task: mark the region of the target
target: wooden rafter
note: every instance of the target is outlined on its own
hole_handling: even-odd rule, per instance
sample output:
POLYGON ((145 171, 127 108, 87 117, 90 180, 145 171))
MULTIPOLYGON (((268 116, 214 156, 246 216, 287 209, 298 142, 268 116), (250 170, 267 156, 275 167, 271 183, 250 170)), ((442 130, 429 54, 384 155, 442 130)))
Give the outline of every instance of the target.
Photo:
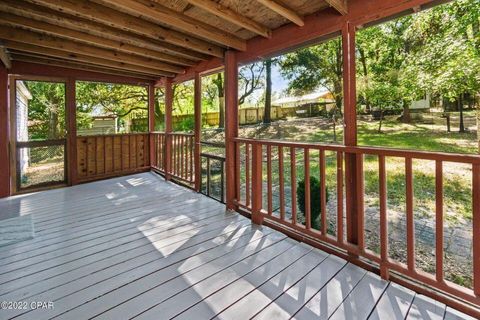
POLYGON ((156 75, 173 76, 174 73, 158 70, 152 68, 135 65, 119 61, 108 60, 103 58, 89 56, 77 53, 72 53, 56 49, 32 45, 30 44, 13 41, 5 41, 5 45, 9 48, 20 52, 57 58, 86 63, 101 66, 112 68, 121 69, 133 72, 148 74, 154 76, 156 75))
POLYGON ((341 14, 344 15, 348 14, 347 1, 348 0, 325 0, 327 3, 341 14))
POLYGON ((273 11, 294 23, 299 26, 304 26, 304 22, 303 18, 296 13, 296 12, 289 8, 281 4, 274 0, 256 0, 273 11))
POLYGON ((127 76, 137 78, 152 80, 158 79, 158 77, 152 75, 136 72, 129 72, 121 69, 115 68, 110 68, 87 63, 75 62, 57 58, 48 57, 40 55, 28 53, 18 52, 12 52, 12 61, 20 61, 40 64, 74 69, 81 70, 97 72, 121 76, 127 76))
POLYGON ((211 0, 186 0, 191 4, 202 9, 211 13, 227 21, 251 31, 257 34, 268 38, 271 34, 271 30, 259 23, 238 13, 231 9, 221 4, 211 0))
POLYGON ((155 23, 138 18, 128 14, 113 10, 109 7, 83 0, 28 0, 26 1, 55 10, 117 28, 118 29, 125 30, 156 40, 160 40, 182 47, 213 56, 222 57, 224 50, 220 47, 208 42, 177 31, 165 28, 155 23))
POLYGON ((2 0, 0 3, 0 10, 9 14, 13 14, 26 18, 51 24, 61 28, 79 31, 105 39, 116 41, 122 43, 168 54, 183 59, 196 61, 208 59, 209 55, 202 54, 188 49, 157 40, 145 38, 116 28, 74 17, 46 8, 32 4, 27 3, 22 0, 2 0))
POLYGON ((7 69, 10 69, 12 65, 11 64, 11 59, 9 54, 7 51, 5 46, 1 44, 0 45, 0 60, 4 65, 7 69))
POLYGON ((8 40, 32 45, 60 50, 75 54, 77 53, 88 56, 96 57, 100 57, 104 59, 115 61, 119 61, 131 64, 158 70, 176 73, 184 73, 184 67, 177 66, 151 59, 137 56, 116 51, 104 49, 50 36, 30 31, 5 26, 5 27, 0 28, 0 39, 8 40))
POLYGON ((188 34, 195 35, 209 41, 242 51, 246 49, 246 41, 232 34, 225 32, 205 23, 192 18, 173 10, 163 6, 161 4, 152 2, 149 0, 93 0, 96 2, 115 7, 117 9, 129 14, 135 15, 144 19, 148 19, 152 22, 160 22, 178 30, 180 30, 188 34))
MULTIPOLYGON (((83 43, 108 49, 117 50, 120 52, 137 55, 161 61, 184 66, 190 66, 194 64, 194 61, 169 55, 164 53, 127 44, 121 42, 103 38, 78 31, 58 28, 57 26, 44 22, 30 19, 3 12, 0 11, 0 24, 7 25, 19 28, 25 28, 33 31, 40 32, 74 41, 83 43)), ((0 6, 0 10, 2 10, 1 5, 0 6)))

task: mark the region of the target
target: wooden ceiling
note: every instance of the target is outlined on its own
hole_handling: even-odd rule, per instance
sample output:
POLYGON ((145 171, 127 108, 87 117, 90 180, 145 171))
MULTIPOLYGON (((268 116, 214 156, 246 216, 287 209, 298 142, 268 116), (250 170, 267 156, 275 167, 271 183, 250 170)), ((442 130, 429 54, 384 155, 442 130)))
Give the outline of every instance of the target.
POLYGON ((332 6, 342 15, 347 13, 346 0, 167 0, 0 0, 0 59, 9 69, 12 61, 22 61, 130 76, 146 79, 157 79, 163 76, 171 77, 184 73, 186 68, 213 57, 222 57, 226 49, 246 50, 247 41, 255 37, 270 37, 272 31, 286 24, 292 23, 303 26, 303 17, 332 6))

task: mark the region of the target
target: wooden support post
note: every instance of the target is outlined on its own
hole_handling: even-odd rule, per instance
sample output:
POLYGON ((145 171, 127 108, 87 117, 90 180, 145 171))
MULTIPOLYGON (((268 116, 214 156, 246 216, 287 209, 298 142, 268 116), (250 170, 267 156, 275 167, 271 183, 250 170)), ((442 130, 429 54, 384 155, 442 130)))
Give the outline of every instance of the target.
POLYGON ((201 99, 202 95, 201 80, 201 75, 197 72, 195 73, 194 94, 194 116, 195 120, 194 133, 194 174, 195 190, 200 193, 201 183, 201 160, 200 156, 201 148, 201 124, 202 119, 201 114, 201 99))
POLYGON ((173 99, 172 78, 166 78, 165 85, 165 153, 164 162, 165 180, 171 180, 172 158, 172 117, 173 99))
POLYGON ((472 167, 472 200, 473 232, 473 238, 472 242, 473 246, 473 288, 475 295, 480 296, 480 165, 474 164, 472 167))
POLYGON ((155 148, 153 135, 152 134, 155 130, 155 88, 153 84, 149 84, 148 89, 148 126, 149 136, 149 164, 150 166, 154 165, 155 161, 155 154, 157 151, 155 148))
MULTIPOLYGON (((363 179, 362 156, 351 153, 345 153, 345 172, 346 194, 346 211, 347 241, 353 244, 357 244, 361 247, 363 243, 362 238, 363 230, 363 179)), ((355 58, 355 27, 346 21, 342 29, 343 67, 344 93, 344 121, 345 127, 344 140, 344 144, 348 146, 357 146, 356 101, 356 81, 355 58)))
POLYGON ((236 210, 235 200, 238 199, 237 181, 237 175, 239 171, 239 166, 237 146, 234 140, 238 135, 238 68, 236 56, 236 51, 228 50, 225 54, 225 123, 226 166, 226 199, 227 209, 236 210))
POLYGON ((263 223, 263 216, 261 212, 262 208, 262 198, 263 200, 262 191, 263 187, 262 166, 263 165, 262 160, 263 155, 262 152, 262 145, 256 143, 252 145, 252 202, 252 211, 251 218, 253 223, 260 225, 263 223))
POLYGON ((9 147, 9 108, 8 104, 9 100, 8 85, 8 71, 4 66, 0 65, 0 198, 9 196, 11 192, 10 185, 10 170, 9 147))
POLYGON ((68 180, 68 185, 74 185, 78 183, 77 156, 77 138, 76 115, 76 84, 75 79, 71 77, 67 79, 66 86, 66 103, 67 111, 66 109, 67 121, 67 146, 68 180))

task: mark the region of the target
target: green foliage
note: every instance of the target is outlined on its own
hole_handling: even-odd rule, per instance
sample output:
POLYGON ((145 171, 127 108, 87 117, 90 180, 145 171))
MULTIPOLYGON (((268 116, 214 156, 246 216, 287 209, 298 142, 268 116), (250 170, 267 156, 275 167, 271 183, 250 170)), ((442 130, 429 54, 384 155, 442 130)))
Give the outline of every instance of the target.
POLYGON ((343 88, 342 84, 343 76, 343 68, 342 45, 340 38, 335 38, 318 45, 298 50, 279 58, 279 62, 282 76, 289 80, 289 92, 296 94, 302 94, 309 93, 319 88, 326 89, 333 94, 336 104, 337 109, 341 111, 343 92, 343 88))
POLYGON ((30 140, 46 139, 55 139, 65 137, 65 85, 60 83, 37 81, 24 81, 25 85, 30 92, 33 98, 28 103, 29 137, 30 140))
MULTIPOLYGON (((321 190, 320 181, 316 177, 312 176, 310 178, 310 202, 311 224, 312 228, 319 229, 320 225, 321 203, 321 190)), ((298 181, 297 192, 297 200, 300 211, 305 214, 305 180, 298 181)), ((328 203, 329 194, 326 188, 326 200, 328 203)))
MULTIPOLYGON (((94 116, 106 115, 113 116, 117 116, 121 131, 131 119, 146 119, 148 116, 148 89, 144 86, 135 86, 131 85, 77 81, 76 86, 77 118, 77 129, 89 129, 93 124, 94 116)), ((135 126, 141 131, 147 131, 147 126, 135 126)))
POLYGON ((194 130, 195 120, 193 116, 188 116, 183 119, 178 123, 175 124, 173 128, 174 131, 188 132, 192 132, 194 130))

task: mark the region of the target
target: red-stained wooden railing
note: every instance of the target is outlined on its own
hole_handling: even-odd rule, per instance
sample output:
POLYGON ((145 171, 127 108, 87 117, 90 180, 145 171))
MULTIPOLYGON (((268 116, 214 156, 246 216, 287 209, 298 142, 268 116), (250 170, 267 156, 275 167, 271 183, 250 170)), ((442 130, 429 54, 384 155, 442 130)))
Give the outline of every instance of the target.
MULTIPOLYGON (((351 259, 361 260, 377 266, 382 277, 387 279, 393 276, 406 278, 480 306, 480 156, 364 147, 355 147, 266 140, 257 140, 237 138, 233 140, 242 157, 236 161, 242 175, 238 175, 237 185, 242 187, 235 202, 239 209, 251 213, 252 220, 258 222, 268 221, 288 231, 309 237, 334 248, 351 259), (473 290, 448 281, 444 278, 443 213, 444 208, 443 199, 443 162, 450 162, 472 165, 473 247, 473 290), (363 180, 363 157, 368 156, 376 156, 378 160, 379 184, 379 206, 380 250, 378 254, 366 248, 363 240, 365 235, 363 223, 358 228, 358 244, 349 243, 344 237, 344 208, 343 201, 345 188, 356 188, 354 194, 364 194, 363 184, 353 185, 344 184, 344 159, 347 154, 359 154, 360 174, 363 180), (414 210, 413 160, 435 160, 436 234, 435 250, 436 254, 436 268, 434 274, 424 272, 416 267, 414 210), (386 158, 399 158, 405 160, 405 183, 406 201, 405 205, 407 242, 407 260, 405 264, 389 256, 388 246, 387 183, 386 158), (327 233, 328 219, 326 200, 326 168, 325 155, 327 151, 336 155, 336 176, 337 186, 335 191, 337 196, 336 229, 333 235, 327 233), (321 195, 311 194, 309 182, 305 184, 305 223, 297 222, 296 196, 297 172, 303 164, 304 176, 299 178, 309 181, 312 158, 318 163, 321 195), (320 228, 314 229, 310 223, 310 197, 321 196, 320 228), (290 186, 292 196, 289 203, 285 204, 285 152, 290 159, 290 186), (279 208, 274 213, 272 204, 273 188, 272 181, 274 173, 278 173, 278 188, 279 208), (286 215, 286 205, 290 205, 290 219, 286 215), (278 171, 272 169, 273 162, 277 161, 278 171), (318 152, 318 161, 311 155, 318 152), (302 157, 303 163, 299 162, 302 157)), ((363 195, 360 204, 360 216, 364 215, 363 195)))
POLYGON ((76 137, 77 173, 76 180, 80 182, 91 181, 114 176, 130 174, 150 170, 149 151, 149 133, 131 133, 129 134, 120 134, 81 136, 76 137))
POLYGON ((165 150, 166 138, 166 134, 162 132, 154 132, 150 134, 150 137, 153 141, 153 157, 152 168, 162 173, 165 173, 165 156, 166 148, 165 150))
POLYGON ((193 134, 179 133, 152 132, 151 136, 153 140, 154 152, 152 168, 159 172, 191 187, 193 187, 195 180, 195 158, 194 154, 195 146, 193 134))

